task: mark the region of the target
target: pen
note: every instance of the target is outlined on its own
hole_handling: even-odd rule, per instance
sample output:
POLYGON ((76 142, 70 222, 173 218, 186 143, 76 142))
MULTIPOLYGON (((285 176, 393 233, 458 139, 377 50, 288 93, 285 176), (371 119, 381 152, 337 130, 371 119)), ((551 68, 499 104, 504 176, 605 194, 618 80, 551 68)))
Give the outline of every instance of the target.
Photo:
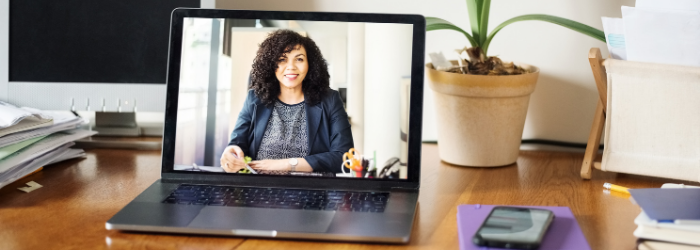
POLYGON ((616 185, 609 183, 604 183, 604 188, 610 190, 623 193, 629 194, 628 188, 616 185))
POLYGON ((251 173, 256 174, 258 173, 251 167, 247 164, 246 163, 246 167, 251 173))
MULTIPOLYGON (((247 163, 245 167, 253 174, 257 174, 257 170, 256 172, 252 167, 250 167, 247 163)), ((240 159, 237 154, 231 153, 233 154, 235 158, 240 159)), ((245 163, 245 160, 244 161, 245 163)))
POLYGON ((304 172, 289 172, 289 175, 298 176, 317 176, 321 177, 325 175, 322 173, 304 172))

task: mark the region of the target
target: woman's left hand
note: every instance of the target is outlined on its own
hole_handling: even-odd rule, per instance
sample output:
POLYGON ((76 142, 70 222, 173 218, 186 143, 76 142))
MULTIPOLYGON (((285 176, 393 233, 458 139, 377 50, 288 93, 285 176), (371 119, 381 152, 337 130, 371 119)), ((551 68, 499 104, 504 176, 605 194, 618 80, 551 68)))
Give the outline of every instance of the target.
POLYGON ((289 171, 290 169, 289 160, 287 159, 281 159, 279 160, 263 160, 253 161, 249 163, 250 167, 256 170, 267 171, 289 171))

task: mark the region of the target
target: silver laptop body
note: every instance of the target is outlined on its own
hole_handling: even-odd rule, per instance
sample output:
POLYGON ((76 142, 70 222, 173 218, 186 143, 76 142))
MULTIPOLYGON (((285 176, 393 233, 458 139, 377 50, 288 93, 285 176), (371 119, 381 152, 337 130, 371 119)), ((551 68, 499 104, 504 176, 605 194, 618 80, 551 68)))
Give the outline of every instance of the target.
MULTIPOLYGON (((172 12, 169 48, 166 112, 162 154, 161 178, 144 191, 106 222, 106 229, 113 230, 186 234, 221 235, 252 237, 398 243, 409 242, 416 211, 419 192, 423 95, 425 32, 425 19, 417 15, 223 10, 195 9, 177 9, 172 12), (387 140, 368 138, 371 129, 364 132, 364 148, 379 152, 365 154, 378 169, 393 160, 392 169, 363 175, 382 175, 387 178, 358 178, 351 174, 329 174, 314 176, 275 174, 236 174, 224 173, 219 165, 219 156, 226 144, 235 119, 221 118, 212 109, 230 104, 232 111, 244 100, 235 98, 223 100, 240 92, 232 87, 223 94, 217 92, 218 81, 246 77, 235 75, 235 61, 243 57, 236 54, 249 38, 246 34, 260 32, 249 37, 264 37, 273 30, 281 28, 295 30, 316 40, 323 53, 332 67, 349 67, 342 62, 343 52, 352 61, 353 33, 348 26, 363 24, 359 30, 363 37, 365 60, 371 60, 370 50, 386 45, 373 46, 372 41, 386 41, 381 37, 372 36, 402 34, 403 56, 410 57, 409 62, 395 62, 391 52, 382 57, 385 64, 399 63, 403 65, 404 75, 393 74, 388 82, 393 87, 378 97, 393 100, 386 105, 400 108, 386 110, 386 117, 400 117, 371 120, 371 112, 366 112, 364 127, 395 124, 395 132, 387 133, 395 144, 387 144, 387 140), (300 197, 313 194, 327 201, 336 195, 345 197, 360 196, 364 200, 385 200, 380 209, 363 209, 364 201, 346 201, 344 210, 313 207, 315 209, 266 207, 231 206, 230 200, 212 205, 193 202, 169 203, 179 190, 215 190, 222 192, 293 192, 300 197), (195 112, 184 107, 198 102, 211 109, 204 112, 209 119, 184 120, 195 112), (339 35, 347 34, 345 42, 330 37, 338 32, 322 26, 346 28, 339 35), (389 147, 383 144, 398 145, 399 149, 382 150, 389 147), (196 99, 197 92, 210 98, 196 99), (201 121, 197 129, 187 126, 201 121), (209 67, 196 68, 200 61, 209 67), (397 152, 388 160, 388 151, 397 152), (217 131, 229 129, 223 136, 217 131), (193 28, 203 32, 193 34, 193 28), (232 68, 230 77, 225 71, 232 68)), ((365 87, 365 110, 384 108, 369 104, 370 99, 376 103, 381 101, 367 93, 369 88, 365 87)), ((350 71, 339 72, 334 68, 332 77, 352 78, 350 71)), ((385 84, 371 78, 366 71, 364 84, 385 84)), ((392 65, 387 65, 386 72, 392 72, 392 65)), ((379 71, 380 79, 388 79, 379 71)), ((347 100, 348 109, 352 104, 352 100, 347 100)), ((382 91, 382 87, 372 91, 382 91)))

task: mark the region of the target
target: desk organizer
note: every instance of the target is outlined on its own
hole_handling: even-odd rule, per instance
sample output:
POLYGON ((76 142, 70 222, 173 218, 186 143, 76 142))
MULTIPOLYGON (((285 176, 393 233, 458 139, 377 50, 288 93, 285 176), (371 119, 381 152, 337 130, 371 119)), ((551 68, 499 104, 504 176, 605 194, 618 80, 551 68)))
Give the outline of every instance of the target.
POLYGON ((591 167, 606 171, 658 177, 700 182, 700 67, 696 67, 625 61, 612 59, 602 60, 598 48, 593 48, 589 54, 589 58, 600 96, 600 99, 588 143, 581 172, 582 179, 590 179, 591 167), (604 122, 605 134, 602 162, 594 162, 604 122))

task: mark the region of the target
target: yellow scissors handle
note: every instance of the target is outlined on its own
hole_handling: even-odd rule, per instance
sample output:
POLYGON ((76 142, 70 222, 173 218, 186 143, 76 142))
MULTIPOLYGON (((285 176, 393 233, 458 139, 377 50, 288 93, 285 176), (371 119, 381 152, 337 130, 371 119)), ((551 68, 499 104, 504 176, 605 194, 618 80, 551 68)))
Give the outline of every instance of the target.
POLYGON ((349 153, 345 153, 343 156, 344 166, 349 169, 351 169, 350 161, 351 163, 352 161, 352 157, 349 157, 349 153))
POLYGON ((356 165, 356 160, 354 159, 356 154, 356 150, 353 148, 351 148, 348 152, 344 153, 343 157, 344 165, 345 167, 349 169, 353 169, 354 165, 356 165))

